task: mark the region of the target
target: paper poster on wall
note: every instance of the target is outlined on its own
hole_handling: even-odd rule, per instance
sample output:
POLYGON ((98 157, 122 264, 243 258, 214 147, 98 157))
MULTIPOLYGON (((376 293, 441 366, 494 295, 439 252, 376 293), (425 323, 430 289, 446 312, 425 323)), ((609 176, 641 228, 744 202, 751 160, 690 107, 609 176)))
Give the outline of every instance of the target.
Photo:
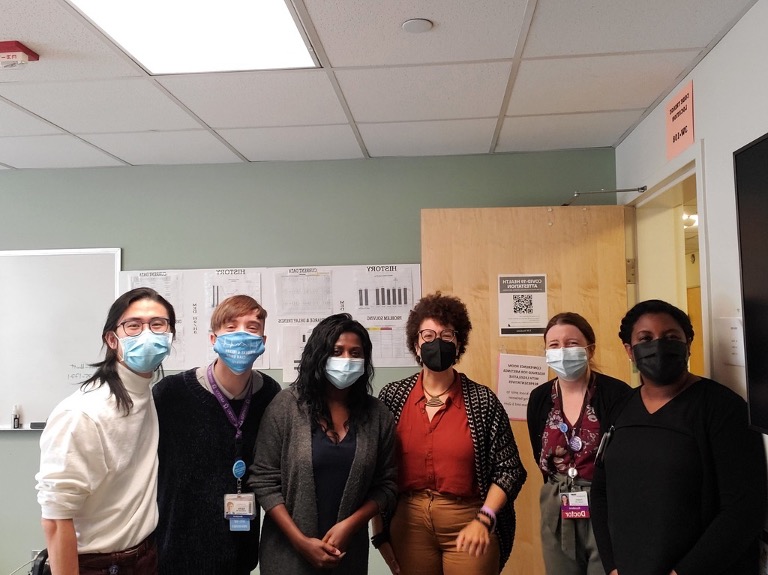
POLYGON ((279 353, 272 356, 272 367, 282 367, 284 381, 293 381, 304 342, 315 325, 330 314, 347 312, 367 328, 372 342, 374 365, 378 367, 415 367, 415 360, 406 348, 405 325, 409 314, 421 292, 419 264, 392 264, 387 265, 331 266, 317 266, 271 269, 274 279, 275 298, 277 302, 276 320, 281 332, 279 353), (299 331, 285 329, 290 326, 301 326, 299 331))
MULTIPOLYGON (((177 318, 176 331, 171 354, 163 363, 164 370, 179 371, 207 364, 216 357, 210 341, 210 320, 213 309, 222 301, 231 295, 242 294, 249 295, 265 306, 261 291, 261 278, 264 268, 221 268, 213 269, 133 271, 121 272, 121 293, 140 286, 153 288, 172 304, 177 318)), ((269 368, 269 346, 266 351, 254 364, 255 369, 269 368)))
POLYGON ((498 276, 499 282, 498 286, 499 332, 501 336, 514 336, 537 335, 543 334, 548 320, 547 309, 546 274, 522 274, 512 275, 506 274, 498 276))
POLYGON ((726 365, 741 366, 745 366, 745 347, 743 323, 741 317, 721 317, 716 319, 718 339, 718 353, 720 362, 726 365))
POLYGON ((666 103, 666 127, 667 161, 672 159, 694 143, 694 122, 693 81, 691 81, 666 103))
POLYGON ((314 266, 275 268, 240 268, 132 271, 120 272, 120 293, 139 286, 153 287, 173 305, 177 316, 177 336, 174 341, 172 353, 163 365, 167 370, 181 370, 205 364, 214 359, 209 333, 210 318, 214 307, 229 296, 242 293, 253 296, 268 312, 265 333, 267 337, 266 352, 254 365, 257 369, 284 368, 283 379, 287 382, 294 381, 303 346, 312 330, 322 319, 334 313, 348 312, 368 329, 373 345, 373 359, 375 367, 411 367, 417 364, 406 348, 405 325, 409 312, 421 295, 420 265, 416 264, 380 264, 344 266, 314 266))
POLYGON ((528 399, 531 392, 535 387, 547 381, 548 371, 545 357, 508 354, 500 354, 499 359, 497 395, 504 406, 510 419, 517 420, 526 420, 526 414, 528 399))

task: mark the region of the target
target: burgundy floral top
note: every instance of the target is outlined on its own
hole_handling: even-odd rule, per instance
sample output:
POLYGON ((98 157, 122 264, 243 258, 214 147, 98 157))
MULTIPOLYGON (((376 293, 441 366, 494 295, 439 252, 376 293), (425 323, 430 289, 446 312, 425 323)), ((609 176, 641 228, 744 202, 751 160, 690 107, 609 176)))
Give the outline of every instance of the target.
POLYGON ((601 436, 599 421, 591 404, 596 388, 596 383, 593 379, 588 388, 582 413, 576 422, 569 422, 563 412, 558 383, 552 386, 552 408, 548 416, 542 436, 542 447, 539 465, 547 477, 556 473, 565 474, 570 467, 575 467, 579 478, 591 481, 594 474, 594 463, 601 436))

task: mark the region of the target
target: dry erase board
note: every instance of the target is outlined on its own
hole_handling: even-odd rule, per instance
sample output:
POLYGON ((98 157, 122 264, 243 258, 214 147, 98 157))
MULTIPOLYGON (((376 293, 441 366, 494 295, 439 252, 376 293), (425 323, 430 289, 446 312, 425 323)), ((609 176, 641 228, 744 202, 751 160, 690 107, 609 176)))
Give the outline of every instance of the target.
POLYGON ((94 371, 87 365, 103 358, 101 334, 108 310, 117 296, 121 251, 117 248, 94 249, 30 251, 0 251, 0 429, 10 429, 13 406, 19 405, 23 428, 28 429, 31 422, 44 422, 57 403, 76 390, 78 385, 94 371))

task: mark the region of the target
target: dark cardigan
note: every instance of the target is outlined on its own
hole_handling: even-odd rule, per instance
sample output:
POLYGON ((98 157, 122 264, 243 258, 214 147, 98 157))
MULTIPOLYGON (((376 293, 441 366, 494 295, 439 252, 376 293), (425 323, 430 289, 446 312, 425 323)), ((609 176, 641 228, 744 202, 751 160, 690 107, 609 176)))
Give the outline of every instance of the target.
MULTIPOLYGON (((537 387, 531 392, 527 408, 527 422, 534 459, 538 468, 542 447, 541 442, 547 418, 553 406, 551 394, 555 378, 537 387)), ((607 416, 612 406, 628 394, 632 389, 624 382, 601 373, 593 372, 596 384, 596 390, 590 403, 594 409, 600 423, 601 433, 605 433, 607 416)))
MULTIPOLYGON (((511 552, 515 531, 515 514, 513 504, 528 475, 522 464, 506 411, 494 392, 486 386, 475 383, 463 374, 459 374, 475 456, 475 475, 481 494, 481 498, 485 499, 491 484, 495 482, 507 495, 507 502, 497 513, 497 533, 500 549, 500 573, 511 552)), ((406 401, 418 378, 417 374, 403 380, 387 384, 381 391, 379 397, 394 414, 396 424, 399 419, 406 401)), ((387 523, 390 518, 385 516, 387 523)))

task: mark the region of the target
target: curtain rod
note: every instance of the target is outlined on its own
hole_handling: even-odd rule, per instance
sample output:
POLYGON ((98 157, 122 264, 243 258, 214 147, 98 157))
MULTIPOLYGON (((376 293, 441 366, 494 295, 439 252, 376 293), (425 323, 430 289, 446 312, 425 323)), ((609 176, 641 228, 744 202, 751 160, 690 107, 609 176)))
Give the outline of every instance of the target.
POLYGON ((598 194, 614 193, 629 192, 637 192, 642 193, 647 190, 647 186, 640 187, 634 188, 629 188, 609 190, 603 190, 580 192, 574 192, 572 199, 560 205, 562 206, 568 206, 572 204, 577 198, 583 195, 598 194))

